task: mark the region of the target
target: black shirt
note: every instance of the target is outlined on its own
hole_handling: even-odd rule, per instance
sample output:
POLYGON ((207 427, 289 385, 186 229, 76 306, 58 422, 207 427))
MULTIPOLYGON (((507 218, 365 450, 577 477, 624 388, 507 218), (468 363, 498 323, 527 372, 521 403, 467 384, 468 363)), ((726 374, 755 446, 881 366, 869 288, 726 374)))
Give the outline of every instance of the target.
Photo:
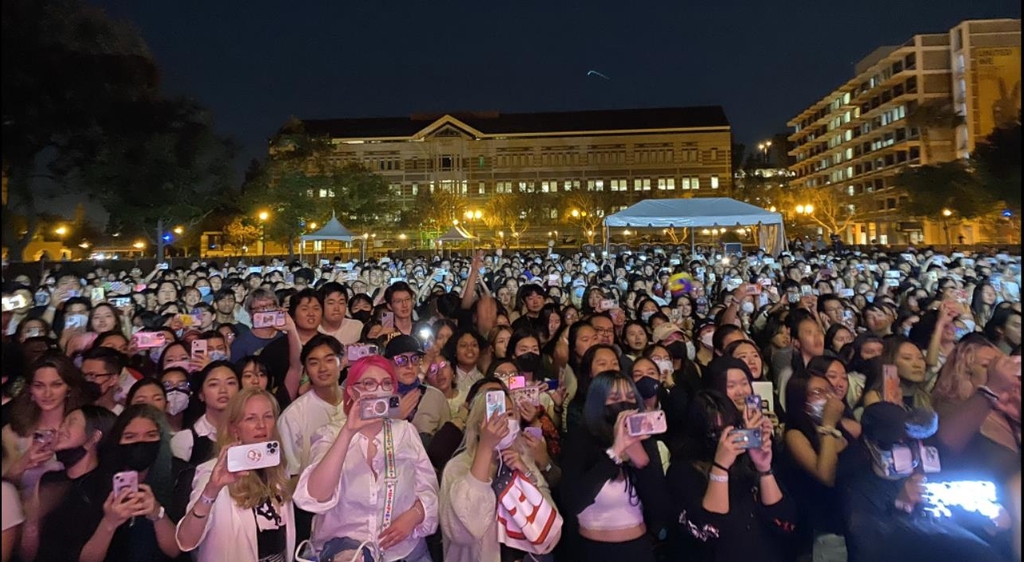
POLYGON ((82 549, 92 536, 103 517, 103 504, 111 489, 111 482, 104 471, 96 469, 75 479, 69 479, 64 471, 45 473, 39 483, 40 503, 46 514, 40 525, 39 534, 40 538, 36 562, 65 562, 69 560, 77 560, 82 549))

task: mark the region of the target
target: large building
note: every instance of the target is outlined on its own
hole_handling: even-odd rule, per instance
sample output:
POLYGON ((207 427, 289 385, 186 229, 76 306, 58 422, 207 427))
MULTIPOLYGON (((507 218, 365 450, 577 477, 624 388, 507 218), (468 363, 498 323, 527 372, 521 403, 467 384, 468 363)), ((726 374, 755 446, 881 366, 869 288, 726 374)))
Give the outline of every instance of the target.
POLYGON ((614 212, 640 200, 653 197, 728 196, 731 192, 731 129, 722 107, 699 107, 519 114, 489 113, 455 113, 389 118, 302 120, 306 134, 329 137, 336 151, 332 159, 340 164, 361 163, 383 176, 393 192, 400 194, 402 209, 415 205, 422 193, 443 190, 460 196, 467 208, 483 208, 494 194, 529 193, 541 198, 545 228, 569 217, 564 195, 576 192, 602 192, 602 200, 610 202, 601 212, 614 212))
MULTIPOLYGON (((896 176, 905 166, 926 165, 968 157, 976 144, 996 126, 1016 119, 1020 111, 1020 19, 965 21, 945 33, 915 35, 902 45, 881 47, 856 64, 853 77, 788 122, 792 129, 794 188, 834 190, 843 203, 856 212, 857 220, 845 234, 848 242, 892 244, 944 243, 950 240, 949 225, 922 220, 915 215, 908 195, 896 187, 896 176), (963 117, 965 124, 958 129, 930 127, 926 130, 913 126, 908 117, 925 102, 934 107, 946 106, 963 117)), ((957 222, 952 240, 968 244, 990 242, 995 236, 978 222, 957 222)))

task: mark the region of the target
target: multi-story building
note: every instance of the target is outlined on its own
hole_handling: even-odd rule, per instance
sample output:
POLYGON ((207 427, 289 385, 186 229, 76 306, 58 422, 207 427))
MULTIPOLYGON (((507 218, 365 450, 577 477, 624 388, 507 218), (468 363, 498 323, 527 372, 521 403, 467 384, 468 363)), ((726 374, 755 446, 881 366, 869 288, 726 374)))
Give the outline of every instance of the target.
MULTIPOLYGON (((845 234, 848 242, 892 244, 945 243, 949 226, 916 218, 908 195, 896 187, 896 177, 905 166, 926 165, 968 157, 976 142, 990 133, 994 126, 1016 118, 1020 110, 1020 20, 965 21, 946 33, 916 35, 900 46, 882 46, 855 65, 854 77, 791 119, 794 160, 792 185, 796 188, 831 190, 859 218, 845 234), (924 103, 936 106, 947 105, 963 117, 966 124, 957 130, 932 127, 924 130, 909 123, 908 116, 924 103)), ((968 244, 988 241, 989 237, 975 221, 957 224, 956 240, 968 244)))
POLYGON ((339 164, 360 163, 383 176, 404 209, 415 206, 420 195, 440 189, 462 197, 467 207, 483 207, 493 194, 530 193, 541 199, 545 219, 566 220, 565 194, 576 192, 599 192, 611 204, 602 212, 614 212, 648 197, 729 196, 732 190, 730 125, 721 106, 616 110, 524 114, 484 113, 454 113, 391 118, 303 120, 306 134, 329 137, 336 151, 332 158, 339 164))

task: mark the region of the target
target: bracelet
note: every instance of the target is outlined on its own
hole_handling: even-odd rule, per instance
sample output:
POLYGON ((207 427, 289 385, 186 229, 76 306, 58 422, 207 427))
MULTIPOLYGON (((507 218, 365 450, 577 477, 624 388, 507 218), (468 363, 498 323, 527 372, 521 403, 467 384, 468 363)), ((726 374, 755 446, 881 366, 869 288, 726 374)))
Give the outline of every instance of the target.
POLYGON ((839 430, 832 426, 820 426, 815 429, 819 435, 826 436, 831 436, 838 439, 842 437, 842 434, 839 430))
POLYGON ((773 468, 769 468, 768 470, 764 471, 758 471, 759 477, 762 478, 770 476, 774 476, 774 473, 773 468))
POLYGON ((727 473, 728 475, 730 469, 720 464, 716 461, 713 461, 713 467, 715 467, 727 473))
POLYGON ((728 475, 724 475, 726 476, 709 473, 708 476, 711 481, 715 482, 724 483, 728 483, 729 479, 728 475))
POLYGON ((617 455, 616 455, 610 446, 606 451, 606 453, 611 460, 617 465, 621 465, 624 461, 617 455))
POLYGON ((192 516, 198 519, 205 519, 210 514, 200 516, 195 510, 194 506, 193 508, 190 512, 192 516))
POLYGON ((524 475, 526 478, 532 482, 534 482, 534 478, 535 474, 532 470, 528 470, 524 475))
POLYGON ((213 505, 216 501, 216 497, 211 498, 205 495, 206 494, 201 494, 199 499, 199 503, 200 502, 206 505, 213 505))

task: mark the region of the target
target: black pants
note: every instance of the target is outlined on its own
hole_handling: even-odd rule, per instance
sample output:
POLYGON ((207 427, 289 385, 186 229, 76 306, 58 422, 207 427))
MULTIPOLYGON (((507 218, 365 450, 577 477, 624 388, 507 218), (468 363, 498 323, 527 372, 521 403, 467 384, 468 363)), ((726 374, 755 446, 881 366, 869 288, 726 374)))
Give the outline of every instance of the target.
POLYGON ((593 541, 582 537, 578 538, 579 551, 574 558, 576 560, 590 562, 655 562, 654 546, 649 536, 645 535, 637 539, 631 541, 619 543, 612 543, 593 541))

